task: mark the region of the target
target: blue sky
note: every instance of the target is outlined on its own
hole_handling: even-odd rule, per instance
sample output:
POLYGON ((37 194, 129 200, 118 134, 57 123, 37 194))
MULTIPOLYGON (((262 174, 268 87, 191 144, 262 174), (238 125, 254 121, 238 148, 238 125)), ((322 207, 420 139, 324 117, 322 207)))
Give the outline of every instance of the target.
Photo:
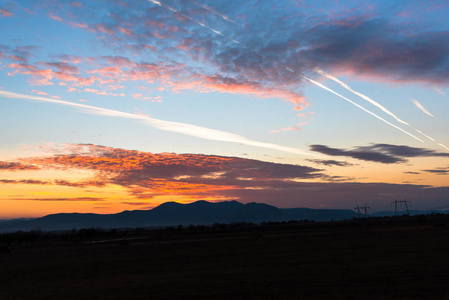
POLYGON ((213 201, 230 200, 262 202, 284 207, 312 207, 349 208, 366 202, 376 210, 388 209, 392 200, 408 198, 418 209, 447 208, 449 165, 448 111, 449 37, 447 17, 449 6, 445 1, 275 1, 13 1, 1 0, 0 5, 0 106, 0 153, 1 217, 40 215, 55 212, 85 211, 107 213, 128 209, 151 207, 168 200, 190 202, 202 199, 213 201), (213 159, 229 157, 218 170, 204 169, 205 173, 189 170, 195 167, 184 161, 186 153, 199 156, 194 161, 204 167, 203 154, 213 159), (167 169, 182 166, 185 173, 153 173, 154 161, 145 159, 150 153, 164 158, 163 152, 179 156, 175 165, 170 158, 162 159, 167 169), (98 163, 107 165, 117 152, 125 165, 130 154, 137 163, 121 169, 114 159, 113 169, 97 168, 98 163), (237 172, 233 164, 242 160, 254 167, 237 172), (125 174, 133 174, 133 180, 124 180, 125 174), (54 161, 58 157, 66 157, 63 163, 54 161), (287 172, 296 167, 295 177, 287 172))

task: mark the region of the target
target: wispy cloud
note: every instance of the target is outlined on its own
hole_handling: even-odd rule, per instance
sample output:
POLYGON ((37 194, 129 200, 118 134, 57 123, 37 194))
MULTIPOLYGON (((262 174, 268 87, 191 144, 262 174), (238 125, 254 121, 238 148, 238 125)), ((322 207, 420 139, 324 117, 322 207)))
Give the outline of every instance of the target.
POLYGON ((438 167, 434 169, 430 169, 422 170, 422 171, 439 175, 449 175, 449 167, 438 167))
POLYGON ((198 126, 179 122, 166 121, 146 116, 114 110, 76 103, 31 95, 22 94, 1 90, 0 91, 0 95, 10 98, 18 99, 35 100, 56 104, 69 106, 81 109, 92 114, 131 119, 140 121, 144 124, 153 127, 166 131, 174 132, 199 138, 218 141, 236 143, 290 153, 309 156, 317 156, 312 153, 307 152, 299 149, 275 144, 256 141, 251 140, 239 135, 227 132, 198 126))
POLYGON ((325 160, 311 159, 307 159, 307 161, 317 164, 322 165, 328 166, 332 166, 349 167, 357 165, 355 164, 345 162, 333 160, 325 160))
POLYGON ((37 166, 28 164, 24 164, 19 162, 8 162, 0 161, 0 171, 4 171, 5 170, 10 171, 14 171, 33 170, 38 170, 41 169, 37 166))
POLYGON ((25 197, 21 198, 8 198, 8 200, 23 201, 43 201, 68 202, 100 202, 105 201, 105 199, 96 197, 76 197, 58 198, 54 197, 54 198, 50 197, 34 198, 25 197))
POLYGON ((359 146, 352 149, 344 149, 332 148, 325 145, 311 145, 310 148, 313 151, 332 156, 344 156, 366 161, 378 162, 380 163, 389 164, 404 163, 408 161, 404 158, 417 157, 449 157, 449 153, 443 153, 428 149, 411 147, 403 145, 378 144, 367 146, 359 146))
POLYGON ((414 99, 411 99, 411 100, 415 105, 418 108, 423 112, 428 115, 434 118, 437 118, 432 114, 425 108, 423 106, 420 102, 414 99))
POLYGON ((12 15, 14 14, 9 11, 5 9, 1 8, 0 9, 0 16, 3 17, 9 17, 14 16, 12 15))

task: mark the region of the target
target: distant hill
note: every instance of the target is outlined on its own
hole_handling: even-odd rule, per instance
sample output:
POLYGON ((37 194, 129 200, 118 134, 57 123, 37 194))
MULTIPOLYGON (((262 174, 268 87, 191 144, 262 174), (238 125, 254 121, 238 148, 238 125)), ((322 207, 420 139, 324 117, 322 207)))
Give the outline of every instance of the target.
POLYGON ((23 230, 32 230, 39 229, 45 231, 78 229, 92 227, 111 228, 156 227, 179 225, 224 223, 241 222, 252 222, 256 223, 272 221, 304 220, 325 221, 350 219, 357 216, 353 210, 327 209, 314 209, 304 208, 282 209, 267 204, 253 203, 243 204, 236 201, 229 201, 213 203, 205 201, 198 201, 190 204, 182 204, 174 202, 168 202, 150 210, 137 210, 105 215, 89 213, 65 213, 48 215, 41 218, 20 220, 15 220, 0 222, 0 232, 23 230))

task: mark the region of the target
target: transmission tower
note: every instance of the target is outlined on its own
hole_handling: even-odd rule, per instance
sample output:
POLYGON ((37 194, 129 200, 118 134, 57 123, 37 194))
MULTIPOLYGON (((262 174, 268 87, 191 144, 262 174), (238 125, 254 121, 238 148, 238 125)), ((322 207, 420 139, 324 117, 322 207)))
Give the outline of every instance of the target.
POLYGON ((370 208, 365 203, 365 205, 361 207, 357 204, 355 208, 354 208, 357 212, 357 214, 359 218, 365 218, 369 217, 369 215, 368 211, 370 208))
POLYGON ((356 207, 354 207, 354 210, 358 211, 357 212, 357 217, 360 218, 361 218, 362 213, 361 212, 361 207, 358 206, 358 203, 356 207))
POLYGON ((404 200, 393 200, 395 201, 391 203, 394 204, 395 208, 395 217, 397 214, 398 205, 401 206, 403 204, 405 207, 407 213, 406 214, 408 217, 409 215, 409 207, 408 209, 409 203, 411 207, 411 202, 406 199, 404 200))
POLYGON ((368 211, 370 208, 371 207, 367 207, 366 203, 363 208, 362 206, 364 212, 364 216, 365 218, 369 217, 369 215, 368 211))

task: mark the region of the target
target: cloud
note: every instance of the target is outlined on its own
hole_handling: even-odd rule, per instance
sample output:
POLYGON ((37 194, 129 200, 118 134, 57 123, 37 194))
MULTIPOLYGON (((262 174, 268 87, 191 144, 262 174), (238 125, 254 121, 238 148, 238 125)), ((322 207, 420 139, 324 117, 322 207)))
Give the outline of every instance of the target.
POLYGON ((8 162, 0 161, 0 171, 6 170, 9 171, 13 171, 34 170, 38 170, 41 169, 37 166, 28 164, 24 164, 17 162, 8 162))
POLYGON ((417 107, 423 112, 428 115, 434 118, 436 117, 432 114, 425 108, 423 106, 421 103, 414 99, 411 99, 411 100, 415 105, 417 107))
POLYGON ((295 125, 285 127, 278 130, 270 130, 269 133, 278 133, 282 131, 301 131, 303 125, 307 124, 307 122, 300 122, 302 123, 298 123, 295 125))
POLYGON ((3 17, 9 17, 14 16, 12 15, 14 14, 9 11, 3 8, 0 8, 0 16, 3 17))
POLYGON ((332 156, 344 156, 366 161, 370 161, 388 164, 403 163, 407 161, 405 158, 414 157, 449 157, 449 153, 443 153, 428 149, 411 147, 402 145, 380 144, 376 144, 368 146, 358 146, 353 149, 348 150, 344 149, 333 148, 323 145, 311 145, 310 148, 313 151, 332 156))
MULTIPOLYGON (((90 184, 102 183, 98 187, 107 190, 110 185, 120 186, 129 192, 129 203, 143 203, 149 199, 159 196, 182 196, 192 200, 204 199, 215 200, 236 199, 244 203, 253 202, 269 203, 281 207, 318 207, 323 204, 336 208, 353 208, 355 199, 363 199, 372 206, 388 206, 393 199, 407 196, 414 206, 424 208, 447 201, 448 187, 434 187, 423 185, 372 183, 359 183, 350 178, 324 175, 320 169, 297 165, 273 163, 235 157, 193 154, 153 153, 86 144, 65 144, 58 148, 54 155, 28 158, 23 158, 24 163, 36 165, 42 169, 87 170, 94 174, 90 184), (321 178, 327 182, 308 182, 308 179, 321 178)), ((45 184, 68 186, 85 189, 87 182, 73 183, 62 178, 45 184)), ((35 201, 94 201, 102 201, 94 197, 82 198, 39 198, 35 201)), ((32 182, 23 180, 9 183, 33 184, 32 182)), ((333 165, 333 160, 326 164, 333 165)))
POLYGON ((422 171, 435 174, 438 175, 449 175, 449 167, 436 167, 438 168, 432 169, 422 170, 422 171))
POLYGON ((0 179, 0 183, 5 184, 27 184, 46 185, 50 185, 51 183, 51 182, 39 180, 31 179, 12 180, 4 179, 0 179))
POLYGON ((257 82, 259 86, 294 92, 303 79, 298 75, 310 73, 316 68, 324 69, 336 74, 346 74, 378 81, 434 84, 447 85, 448 81, 449 32, 441 27, 445 20, 442 16, 447 14, 447 7, 426 11, 426 18, 419 17, 422 9, 412 1, 398 7, 385 2, 363 7, 354 1, 339 5, 332 4, 332 14, 326 13, 323 7, 289 2, 283 3, 281 9, 268 3, 256 3, 245 1, 231 4, 225 1, 215 1, 208 5, 192 1, 167 2, 163 1, 143 1, 131 3, 126 1, 126 10, 121 2, 98 2, 84 3, 79 7, 65 1, 47 8, 45 15, 56 16, 65 24, 95 34, 104 45, 112 50, 130 50, 129 56, 151 56, 165 62, 181 62, 195 74, 206 76, 212 73, 240 81, 257 82), (420 21, 410 22, 397 18, 405 12, 420 21), (288 71, 285 67, 295 71, 296 75, 288 71), (200 60, 204 66, 198 67, 200 60))
POLYGON ((354 166, 357 164, 352 164, 347 162, 343 162, 334 160, 325 160, 311 159, 307 159, 305 160, 316 164, 328 166, 334 166, 347 167, 354 166))
POLYGON ((86 197, 58 198, 53 198, 49 197, 43 198, 27 198, 24 197, 20 198, 8 198, 12 200, 27 201, 47 201, 64 202, 68 201, 69 202, 100 202, 105 201, 105 199, 96 197, 86 197))
POLYGON ((278 182, 291 180, 316 178, 322 176, 321 170, 305 166, 280 164, 233 157, 225 157, 208 155, 161 153, 157 154, 145 152, 100 146, 86 144, 86 145, 69 144, 65 146, 64 154, 60 153, 52 156, 38 157, 23 159, 28 163, 37 165, 44 169, 53 168, 66 170, 75 169, 89 170, 95 172, 95 178, 87 181, 75 182, 70 182, 63 179, 56 180, 50 184, 75 187, 95 186, 105 187, 110 184, 126 187, 135 198, 150 198, 160 195, 189 195, 194 198, 209 197, 220 197, 221 191, 238 188, 242 188, 256 184, 270 185, 274 182, 278 182))
POLYGON ((227 132, 207 128, 185 123, 165 121, 141 115, 113 110, 77 103, 37 96, 16 93, 0 90, 0 95, 10 98, 17 99, 36 100, 56 104, 64 105, 82 109, 90 113, 100 115, 130 119, 141 121, 143 124, 160 129, 161 130, 173 132, 209 140, 228 142, 236 143, 258 147, 286 152, 300 155, 317 156, 315 155, 295 148, 269 143, 260 142, 251 140, 239 135, 227 132))

